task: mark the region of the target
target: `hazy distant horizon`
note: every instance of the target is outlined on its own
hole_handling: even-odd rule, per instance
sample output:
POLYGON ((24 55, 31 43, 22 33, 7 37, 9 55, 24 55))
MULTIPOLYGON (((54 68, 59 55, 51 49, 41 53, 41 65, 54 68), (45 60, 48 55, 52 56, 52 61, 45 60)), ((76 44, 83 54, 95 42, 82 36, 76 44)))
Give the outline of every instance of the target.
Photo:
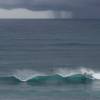
POLYGON ((0 18, 6 18, 4 19, 11 18, 17 18, 21 19, 19 18, 34 19, 57 19, 55 18, 68 19, 66 18, 71 19, 69 18, 76 19, 74 18, 78 19, 82 18, 83 19, 100 19, 100 15, 99 11, 100 7, 100 1, 96 0, 75 0, 77 1, 71 0, 54 0, 56 1, 52 0, 28 0, 30 1, 26 0, 9 0, 3 1, 5 0, 0 0, 0 18))

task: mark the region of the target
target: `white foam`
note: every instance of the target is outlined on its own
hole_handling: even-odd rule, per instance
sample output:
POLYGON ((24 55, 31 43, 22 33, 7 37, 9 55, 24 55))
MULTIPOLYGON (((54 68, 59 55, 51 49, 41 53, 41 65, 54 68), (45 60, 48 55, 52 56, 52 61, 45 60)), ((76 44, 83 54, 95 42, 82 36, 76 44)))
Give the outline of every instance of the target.
POLYGON ((100 73, 95 73, 91 76, 94 76, 92 77, 98 80, 100 80, 100 73))
POLYGON ((59 68, 55 70, 54 73, 55 74, 57 74, 63 77, 67 77, 78 73, 75 71, 70 70, 65 68, 59 68))
POLYGON ((93 70, 86 68, 83 67, 79 69, 80 73, 82 74, 86 74, 91 75, 95 73, 93 70))
POLYGON ((73 76, 71 75, 80 74, 86 75, 84 74, 89 75, 94 75, 95 72, 93 70, 82 67, 83 68, 74 69, 76 70, 64 68, 60 68, 54 71, 56 72, 53 72, 64 77, 73 76))
MULTIPOLYGON (((78 74, 87 75, 89 75, 94 79, 100 80, 100 72, 97 72, 93 70, 89 69, 82 67, 84 68, 80 68, 79 70, 79 68, 75 70, 70 69, 62 68, 55 69, 53 73, 50 74, 53 75, 57 74, 63 77, 66 77, 78 74)), ((13 74, 13 76, 22 81, 27 81, 33 78, 40 76, 49 76, 47 74, 39 72, 32 70, 27 70, 23 69, 25 70, 16 70, 13 74)))
POLYGON ((27 81, 35 77, 39 76, 43 76, 45 74, 31 70, 16 70, 13 75, 13 76, 22 81, 27 81))

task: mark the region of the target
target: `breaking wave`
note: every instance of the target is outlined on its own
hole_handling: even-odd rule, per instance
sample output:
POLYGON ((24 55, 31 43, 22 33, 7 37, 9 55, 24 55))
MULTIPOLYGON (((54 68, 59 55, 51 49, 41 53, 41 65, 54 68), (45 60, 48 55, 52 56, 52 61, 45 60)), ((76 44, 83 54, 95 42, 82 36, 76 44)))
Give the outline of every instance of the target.
POLYGON ((30 84, 36 85, 40 84, 38 85, 43 84, 66 84, 71 83, 69 84, 73 83, 71 84, 76 83, 81 83, 79 84, 89 83, 96 80, 100 80, 100 73, 96 72, 95 71, 83 68, 80 68, 82 69, 71 71, 73 70, 61 69, 56 70, 51 74, 46 74, 34 71, 28 70, 19 70, 15 72, 12 76, 2 77, 0 77, 0 83, 13 84, 21 83, 24 82, 30 84))

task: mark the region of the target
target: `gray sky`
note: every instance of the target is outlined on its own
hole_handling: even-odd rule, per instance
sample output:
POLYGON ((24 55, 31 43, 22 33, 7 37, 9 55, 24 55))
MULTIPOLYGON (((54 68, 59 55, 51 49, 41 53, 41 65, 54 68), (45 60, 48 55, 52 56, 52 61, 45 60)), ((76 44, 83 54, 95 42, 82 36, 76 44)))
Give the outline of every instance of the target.
MULTIPOLYGON (((0 8, 2 9, 1 13, 2 12, 6 13, 6 10, 8 14, 10 12, 12 17, 14 12, 11 11, 16 11, 15 9, 21 8, 21 10, 22 12, 25 13, 25 9, 33 12, 30 13, 36 14, 36 11, 38 11, 38 13, 45 14, 45 12, 48 13, 45 11, 49 11, 49 15, 54 17, 63 18, 100 18, 100 0, 0 0, 0 8), (23 8, 24 10, 24 12, 22 10, 23 8), (52 11, 52 15, 51 13, 50 11, 52 11), (8 11, 9 8, 10 11, 8 11)), ((18 11, 20 10, 18 10, 17 13, 19 13, 18 11)), ((6 14, 5 15, 6 17, 6 14)))

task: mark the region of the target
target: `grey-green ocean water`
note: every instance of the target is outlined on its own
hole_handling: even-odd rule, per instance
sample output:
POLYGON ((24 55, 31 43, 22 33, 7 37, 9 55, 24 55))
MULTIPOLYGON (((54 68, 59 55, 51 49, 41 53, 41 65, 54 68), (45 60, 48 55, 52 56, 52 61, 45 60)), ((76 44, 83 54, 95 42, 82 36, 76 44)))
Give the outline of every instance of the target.
POLYGON ((59 20, 61 19, 53 20, 17 20, 7 20, 3 19, 5 20, 0 20, 0 100, 99 100, 100 98, 100 20, 89 19, 85 20, 59 20))

